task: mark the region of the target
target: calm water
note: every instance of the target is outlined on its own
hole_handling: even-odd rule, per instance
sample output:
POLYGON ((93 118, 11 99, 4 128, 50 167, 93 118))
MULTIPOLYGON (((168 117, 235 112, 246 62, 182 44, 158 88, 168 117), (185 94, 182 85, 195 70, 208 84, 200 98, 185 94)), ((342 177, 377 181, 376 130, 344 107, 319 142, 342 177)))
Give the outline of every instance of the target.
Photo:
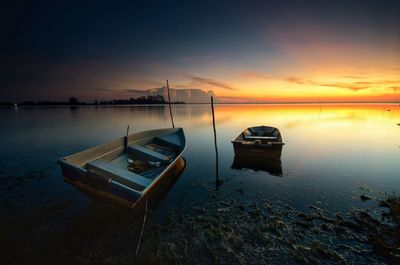
MULTIPOLYGON (((369 202, 360 202, 359 195, 366 189, 385 192, 400 192, 400 105, 219 105, 215 106, 220 177, 223 181, 218 193, 224 196, 232 196, 244 200, 268 199, 275 197, 299 209, 305 209, 311 203, 333 210, 344 210, 356 207, 368 207, 369 202), (267 125, 279 128, 285 143, 281 158, 283 177, 277 177, 266 172, 249 169, 236 170, 231 168, 234 156, 231 141, 245 128, 258 125, 267 125)), ((64 182, 57 161, 61 157, 74 153, 124 135, 128 124, 137 131, 166 127, 170 127, 169 110, 163 106, 122 106, 118 107, 68 107, 0 109, 0 147, 0 225, 7 230, 12 224, 19 223, 31 227, 26 232, 27 242, 36 242, 42 235, 67 228, 71 221, 78 219, 93 208, 94 202, 64 182)), ((176 127, 184 127, 188 145, 184 155, 187 162, 185 170, 170 190, 156 211, 156 216, 161 217, 171 209, 187 210, 192 206, 200 206, 211 201, 215 192, 215 157, 211 111, 209 105, 182 105, 173 107, 176 127)), ((105 213, 97 210, 92 218, 96 219, 105 213)))

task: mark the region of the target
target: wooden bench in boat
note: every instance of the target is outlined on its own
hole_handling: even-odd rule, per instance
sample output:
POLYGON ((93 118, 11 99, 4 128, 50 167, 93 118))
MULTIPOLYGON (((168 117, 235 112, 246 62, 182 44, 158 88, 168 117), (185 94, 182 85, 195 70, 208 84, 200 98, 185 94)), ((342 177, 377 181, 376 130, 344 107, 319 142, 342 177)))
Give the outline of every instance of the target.
POLYGON ((144 177, 140 175, 123 168, 118 167, 98 158, 97 160, 92 161, 87 164, 87 169, 90 174, 100 177, 108 181, 112 180, 116 181, 133 189, 138 190, 142 190, 151 184, 152 180, 144 177))
POLYGON ((166 161, 171 158, 160 153, 149 149, 139 145, 129 145, 127 151, 129 154, 133 154, 139 156, 139 157, 147 160, 166 161))
POLYGON ((254 136, 248 135, 250 136, 245 136, 245 140, 259 140, 257 139, 262 140, 277 140, 278 138, 279 137, 271 136, 254 136))
POLYGON ((182 145, 179 138, 175 135, 163 135, 165 136, 154 137, 156 144, 157 142, 168 147, 175 149, 181 149, 182 145))

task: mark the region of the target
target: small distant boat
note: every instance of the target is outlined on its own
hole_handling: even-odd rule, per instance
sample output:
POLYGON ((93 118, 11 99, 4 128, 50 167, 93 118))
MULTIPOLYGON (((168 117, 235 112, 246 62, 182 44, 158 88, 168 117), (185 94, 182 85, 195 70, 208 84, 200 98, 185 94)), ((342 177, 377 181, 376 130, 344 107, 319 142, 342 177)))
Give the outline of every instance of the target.
POLYGON ((69 183, 86 194, 105 198, 130 207, 133 207, 165 178, 174 178, 181 173, 185 165, 185 162, 182 156, 186 146, 186 142, 184 132, 182 128, 168 128, 141 132, 129 135, 90 149, 65 157, 59 160, 65 181, 69 183))
POLYGON ((233 144, 235 154, 233 162, 231 167, 234 169, 251 169, 257 171, 265 171, 274 176, 283 176, 281 160, 282 147, 284 144, 280 132, 277 128, 266 126, 259 126, 257 127, 252 127, 245 130, 232 142, 233 144))
POLYGON ((262 126, 248 128, 241 133, 234 141, 232 141, 234 148, 235 155, 254 155, 259 154, 263 155, 267 151, 274 150, 277 156, 281 157, 281 151, 284 144, 282 140, 281 133, 276 127, 262 126))

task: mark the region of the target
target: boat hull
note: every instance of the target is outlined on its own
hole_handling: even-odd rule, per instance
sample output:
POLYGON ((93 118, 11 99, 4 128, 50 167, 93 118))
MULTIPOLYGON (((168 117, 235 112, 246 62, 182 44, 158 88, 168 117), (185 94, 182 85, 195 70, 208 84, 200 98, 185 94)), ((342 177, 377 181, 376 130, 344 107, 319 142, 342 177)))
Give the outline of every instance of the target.
POLYGON ((260 145, 252 144, 245 144, 241 142, 233 142, 234 151, 235 155, 240 156, 265 156, 266 153, 273 153, 273 156, 279 157, 281 156, 282 148, 282 144, 274 144, 268 145, 258 144, 260 145))
POLYGON ((109 201, 125 206, 132 208, 139 204, 142 199, 146 197, 156 197, 157 195, 152 193, 158 185, 163 185, 163 191, 167 191, 170 186, 180 175, 183 171, 185 167, 186 163, 182 156, 171 165, 170 169, 163 174, 157 179, 157 183, 150 188, 146 193, 146 194, 138 198, 136 198, 133 196, 130 197, 128 191, 125 195, 121 190, 119 191, 112 187, 113 186, 106 187, 103 189, 97 189, 85 181, 85 176, 81 180, 77 180, 76 172, 67 169, 63 169, 62 171, 65 181, 89 197, 95 199, 101 199, 109 201))

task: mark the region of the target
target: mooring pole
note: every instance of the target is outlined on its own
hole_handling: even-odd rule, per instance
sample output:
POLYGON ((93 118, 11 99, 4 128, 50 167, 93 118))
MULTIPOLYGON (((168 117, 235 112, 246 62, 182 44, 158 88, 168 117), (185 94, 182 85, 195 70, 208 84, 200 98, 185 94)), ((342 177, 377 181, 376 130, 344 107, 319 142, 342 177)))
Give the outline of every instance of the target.
POLYGON ((141 241, 143 234, 144 229, 146 221, 147 214, 148 208, 148 196, 146 196, 145 212, 144 214, 143 221, 138 242, 137 245, 135 255, 135 257, 137 257, 139 253, 141 241))
POLYGON ((127 127, 126 135, 124 139, 124 146, 126 152, 126 150, 128 145, 128 141, 129 129, 129 124, 127 127))
POLYGON ((166 80, 167 86, 168 96, 168 100, 170 113, 172 125, 173 128, 175 128, 173 117, 172 112, 171 103, 170 96, 170 92, 168 80, 166 80))
POLYGON ((217 141, 216 130, 215 121, 214 104, 213 98, 211 95, 211 105, 212 113, 213 123, 214 141, 216 157, 216 188, 218 191, 220 182, 219 179, 219 168, 218 163, 219 165, 218 158, 218 152, 217 141))

